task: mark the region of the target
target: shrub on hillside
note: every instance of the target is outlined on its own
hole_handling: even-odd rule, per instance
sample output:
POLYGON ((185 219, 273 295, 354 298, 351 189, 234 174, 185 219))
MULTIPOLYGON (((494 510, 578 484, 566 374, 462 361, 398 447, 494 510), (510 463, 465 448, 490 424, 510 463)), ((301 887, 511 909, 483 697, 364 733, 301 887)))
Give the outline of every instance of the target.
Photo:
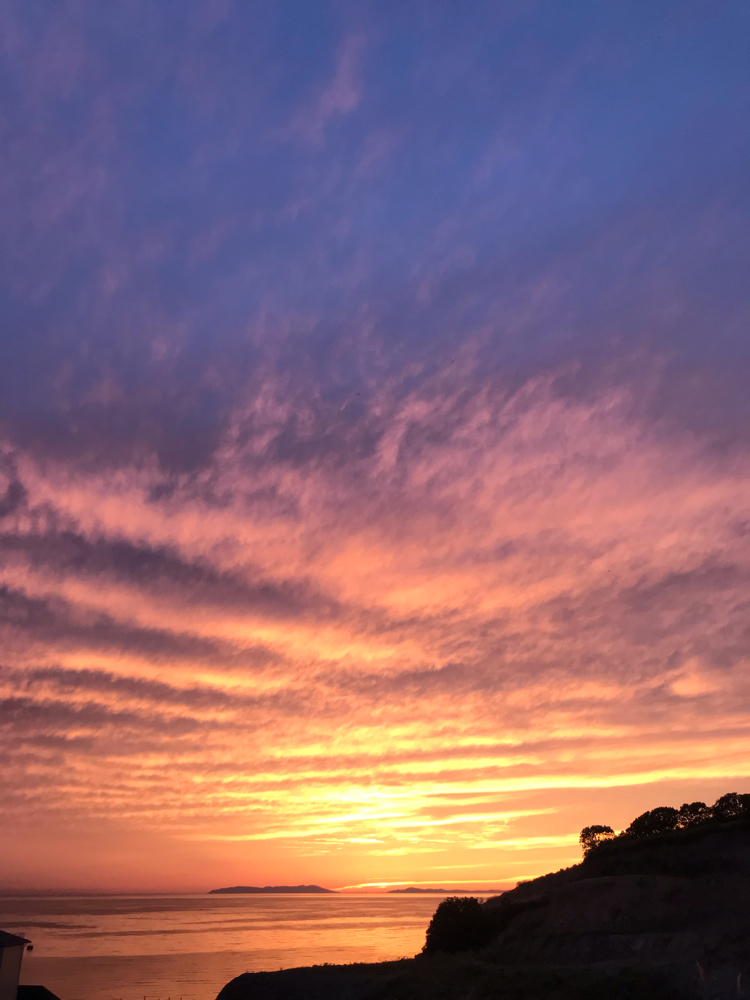
POLYGON ((482 948, 488 944, 493 936, 494 928, 491 920, 476 897, 448 897, 438 905, 428 927, 423 952, 430 953, 439 951, 451 953, 482 948))

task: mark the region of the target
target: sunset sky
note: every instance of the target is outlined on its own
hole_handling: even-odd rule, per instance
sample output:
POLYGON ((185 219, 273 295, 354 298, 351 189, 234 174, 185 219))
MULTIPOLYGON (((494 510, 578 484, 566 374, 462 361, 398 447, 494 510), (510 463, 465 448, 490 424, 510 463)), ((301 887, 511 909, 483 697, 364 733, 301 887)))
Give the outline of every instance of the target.
POLYGON ((383 885, 504 886, 577 861, 583 824, 623 826, 644 809, 750 790, 750 4, 736 0, 475 0, 273 0, 115 0, 105 3, 2 0, 0 375, 0 653, 4 890, 205 890, 219 885, 315 882, 332 888, 383 885))

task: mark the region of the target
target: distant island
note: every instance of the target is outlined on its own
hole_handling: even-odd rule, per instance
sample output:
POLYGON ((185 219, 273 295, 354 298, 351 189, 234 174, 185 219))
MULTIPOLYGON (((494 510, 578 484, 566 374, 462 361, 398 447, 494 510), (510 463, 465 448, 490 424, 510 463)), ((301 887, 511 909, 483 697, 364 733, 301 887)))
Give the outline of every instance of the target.
POLYGON ((439 894, 445 894, 449 891, 442 888, 421 888, 412 886, 412 887, 389 890, 386 891, 390 894, 434 893, 439 894))
POLYGON ((453 889, 449 890, 442 888, 421 888, 412 886, 407 888, 388 890, 386 891, 390 894, 454 894, 461 893, 466 894, 483 895, 492 894, 499 895, 504 891, 497 889, 453 889))
POLYGON ((250 886, 240 886, 228 887, 210 890, 208 894, 312 894, 335 893, 335 890, 326 889, 317 885, 297 885, 295 886, 266 886, 262 887, 250 886))

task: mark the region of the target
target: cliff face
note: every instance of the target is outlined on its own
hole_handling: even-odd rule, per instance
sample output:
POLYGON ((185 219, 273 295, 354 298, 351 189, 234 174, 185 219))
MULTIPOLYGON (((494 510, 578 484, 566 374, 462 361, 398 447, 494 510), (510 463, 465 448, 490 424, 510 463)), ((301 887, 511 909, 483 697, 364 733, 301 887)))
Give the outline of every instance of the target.
MULTIPOLYGON (((515 909, 505 927, 501 927, 489 951, 497 960, 525 960, 556 964, 626 961, 677 961, 684 958, 709 964, 718 958, 750 968, 750 945, 748 917, 750 910, 750 886, 731 879, 694 879, 646 875, 621 875, 578 880, 551 888, 538 897, 530 897, 515 909)), ((493 912, 502 916, 504 907, 498 905, 493 912)))

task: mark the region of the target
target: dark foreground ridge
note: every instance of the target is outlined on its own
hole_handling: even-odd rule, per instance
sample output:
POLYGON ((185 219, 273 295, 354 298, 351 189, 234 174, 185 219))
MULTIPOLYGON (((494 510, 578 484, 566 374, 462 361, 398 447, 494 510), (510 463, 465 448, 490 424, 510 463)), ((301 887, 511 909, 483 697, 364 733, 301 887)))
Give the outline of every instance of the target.
POLYGON ((589 852, 580 864, 526 883, 482 904, 475 898, 448 897, 440 903, 430 925, 424 952, 412 959, 368 965, 328 966, 241 975, 223 987, 220 1000, 407 1000, 568 1000, 750 1000, 750 819, 744 814, 719 823, 709 823, 639 838, 618 838, 589 852))
POLYGON ((298 885, 296 886, 267 886, 263 887, 247 886, 238 886, 215 889, 209 891, 209 894, 307 894, 334 893, 337 891, 328 889, 315 885, 298 885))

